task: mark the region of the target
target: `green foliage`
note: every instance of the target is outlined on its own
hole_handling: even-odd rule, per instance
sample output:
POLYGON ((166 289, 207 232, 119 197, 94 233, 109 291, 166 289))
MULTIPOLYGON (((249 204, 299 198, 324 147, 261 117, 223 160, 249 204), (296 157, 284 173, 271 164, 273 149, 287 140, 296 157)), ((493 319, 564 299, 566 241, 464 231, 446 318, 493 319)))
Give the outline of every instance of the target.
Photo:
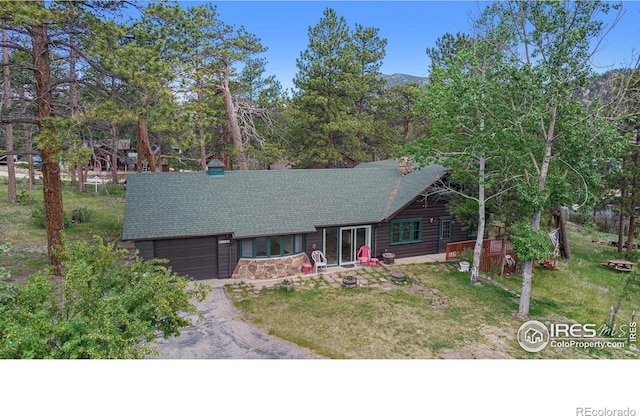
POLYGON ((19 203, 23 204, 27 204, 31 202, 32 202, 32 197, 29 196, 29 194, 28 189, 20 188, 17 193, 17 199, 19 203))
POLYGON ((530 224, 522 223, 517 223, 512 226, 511 233, 512 231, 511 238, 513 245, 513 251, 519 261, 525 261, 537 259, 544 259, 548 257, 552 250, 548 235, 544 231, 540 230, 534 232, 530 224))
POLYGON ((517 181, 514 192, 519 204, 528 208, 528 212, 538 211, 543 209, 549 198, 549 189, 541 190, 537 183, 530 184, 523 180, 517 181))
MULTIPOLYGON (((86 207, 82 207, 71 211, 64 211, 64 223, 65 227, 69 227, 74 223, 86 223, 90 222, 93 215, 93 211, 86 207)), ((35 204, 32 210, 32 220, 34 225, 39 228, 46 229, 46 219, 44 205, 42 204, 35 204)))
MULTIPOLYGON (((2 281, 5 279, 9 279, 11 277, 10 272, 7 271, 5 267, 0 267, 0 288, 1 290, 4 286, 4 285, 2 281)), ((11 244, 9 243, 5 243, 0 245, 0 258, 1 260, 2 255, 11 249, 11 244)))
POLYGON ((432 48, 427 48, 426 52, 431 61, 431 70, 433 71, 440 67, 444 67, 453 64, 459 51, 467 47, 472 46, 473 42, 469 35, 462 33, 458 33, 454 35, 450 33, 446 33, 436 41, 436 46, 432 48))
POLYGON ((94 245, 84 242, 66 243, 63 258, 64 274, 59 284, 43 272, 34 273, 25 285, 15 285, 9 288, 0 288, 0 358, 139 358, 154 352, 152 345, 158 332, 164 336, 179 335, 179 328, 192 324, 184 313, 197 313, 197 309, 189 300, 203 300, 211 288, 199 283, 191 285, 189 280, 173 273, 157 261, 143 261, 138 258, 133 262, 124 262, 125 252, 98 238, 94 245))
POLYGON ((73 215, 73 216, 76 223, 86 223, 90 222, 93 215, 93 211, 86 207, 82 207, 72 211, 76 215, 73 215))
MULTIPOLYGON (((35 204, 32 210, 32 220, 34 225, 39 228, 46 229, 47 224, 46 217, 45 209, 43 204, 39 203, 40 204, 35 204)), ((68 211, 63 213, 64 226, 67 227, 71 226, 72 222, 72 215, 68 211)))
POLYGON ((373 129, 374 109, 372 103, 382 90, 379 69, 385 53, 386 40, 379 37, 377 29, 356 25, 355 30, 350 32, 346 21, 330 8, 326 8, 318 25, 309 28, 309 45, 296 62, 298 69, 294 82, 299 91, 293 98, 294 112, 292 134, 296 139, 303 164, 324 167, 348 166, 351 161, 363 160, 373 153, 380 142, 373 129))
POLYGON ((625 260, 636 262, 640 259, 640 252, 636 251, 626 252, 625 250, 625 260))
POLYGON ((67 134, 71 126, 72 120, 59 117, 48 117, 41 120, 45 129, 41 129, 35 139, 37 146, 41 149, 59 149, 64 145, 67 134))

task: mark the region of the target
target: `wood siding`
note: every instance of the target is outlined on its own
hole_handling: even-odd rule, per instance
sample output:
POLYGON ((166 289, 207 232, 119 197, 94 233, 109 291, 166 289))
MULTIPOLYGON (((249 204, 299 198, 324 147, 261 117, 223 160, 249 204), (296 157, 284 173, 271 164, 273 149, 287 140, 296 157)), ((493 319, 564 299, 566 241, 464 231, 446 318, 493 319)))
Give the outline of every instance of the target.
POLYGON ((306 234, 305 237, 305 251, 311 259, 311 254, 314 250, 313 245, 315 245, 317 250, 323 250, 323 230, 321 227, 318 232, 314 233, 306 234))
POLYGON ((144 241, 136 241, 135 244, 136 249, 139 251, 139 256, 143 259, 150 259, 154 257, 154 244, 153 240, 146 240, 144 241))
POLYGON ((239 252, 238 248, 239 244, 239 240, 232 240, 230 236, 221 236, 218 240, 217 251, 218 257, 217 274, 216 278, 229 278, 231 277, 239 259, 239 252))
POLYGON ((174 272, 183 275, 189 275, 197 279, 206 279, 218 277, 216 268, 217 262, 217 237, 200 237, 196 238, 173 239, 167 240, 156 240, 154 243, 154 258, 166 258, 170 260, 169 264, 174 272))
POLYGON ((176 274, 188 275, 198 279, 229 278, 237 261, 237 250, 233 250, 229 246, 235 247, 237 244, 218 244, 218 236, 201 237, 174 239, 136 241, 135 244, 141 258, 145 259, 158 258, 170 259, 168 264, 176 274), (223 248, 224 257, 219 255, 222 246, 227 247, 227 252, 223 248), (233 267, 229 263, 230 257, 233 262, 233 267), (229 251, 230 256, 225 254, 229 251))
MULTIPOLYGON (((422 196, 418 197, 410 204, 387 222, 379 224, 374 229, 374 240, 372 249, 375 257, 381 258, 381 255, 386 251, 396 254, 398 258, 415 256, 438 253, 439 232, 440 218, 452 218, 447 210, 446 201, 438 201, 430 197, 426 205, 422 196), (414 218, 422 218, 422 242, 402 244, 390 244, 390 223, 395 220, 413 219, 414 218)), ((468 240, 466 225, 458 224, 452 219, 452 234, 451 241, 457 241, 468 240)))

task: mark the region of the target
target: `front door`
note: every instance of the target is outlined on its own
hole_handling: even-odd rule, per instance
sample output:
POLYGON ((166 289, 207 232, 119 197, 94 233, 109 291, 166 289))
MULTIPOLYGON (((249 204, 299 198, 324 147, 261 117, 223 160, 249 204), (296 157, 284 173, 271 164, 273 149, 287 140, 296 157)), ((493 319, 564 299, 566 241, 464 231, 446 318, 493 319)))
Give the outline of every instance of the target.
POLYGON ((441 217, 439 220, 439 230, 438 249, 438 253, 442 253, 446 252, 446 245, 451 242, 452 238, 452 217, 441 217))

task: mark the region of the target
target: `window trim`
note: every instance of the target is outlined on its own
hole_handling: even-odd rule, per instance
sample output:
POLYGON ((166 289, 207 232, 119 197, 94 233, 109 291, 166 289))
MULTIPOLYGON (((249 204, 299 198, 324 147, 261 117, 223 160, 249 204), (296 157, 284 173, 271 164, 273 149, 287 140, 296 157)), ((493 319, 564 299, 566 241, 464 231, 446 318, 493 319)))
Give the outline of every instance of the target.
POLYGON ((408 219, 399 219, 390 221, 389 236, 389 245, 397 245, 419 243, 423 242, 423 218, 412 218, 408 219), (405 241, 402 237, 402 230, 405 224, 410 224, 409 234, 411 239, 405 241), (400 227, 399 240, 394 242, 393 237, 393 226, 399 223, 400 227), (418 229, 419 235, 417 239, 414 239, 413 236, 415 232, 415 224, 418 224, 418 229))
POLYGON ((239 246, 240 258, 254 259, 277 258, 287 257, 302 253, 305 248, 305 234, 286 234, 288 235, 266 236, 257 237, 246 239, 240 239, 238 246, 239 246), (257 238, 266 238, 266 256, 256 256, 257 242, 257 238), (280 254, 271 254, 271 238, 279 238, 280 254), (293 252, 288 254, 284 254, 285 248, 284 240, 286 236, 291 236, 293 252), (246 240, 250 240, 252 249, 250 255, 247 255, 244 251, 243 247, 246 240), (297 246, 296 241, 296 236, 301 236, 300 243, 300 247, 297 246))

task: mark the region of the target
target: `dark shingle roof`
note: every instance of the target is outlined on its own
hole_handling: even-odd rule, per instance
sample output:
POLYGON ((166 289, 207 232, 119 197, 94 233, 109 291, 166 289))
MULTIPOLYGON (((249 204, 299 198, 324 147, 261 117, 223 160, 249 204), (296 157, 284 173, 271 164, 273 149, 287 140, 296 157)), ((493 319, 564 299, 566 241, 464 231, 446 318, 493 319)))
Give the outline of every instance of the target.
POLYGON ((314 232, 317 227, 348 224, 366 224, 382 222, 400 210, 446 172, 442 166, 431 165, 403 176, 396 170, 396 161, 382 161, 362 164, 354 169, 342 169, 227 171, 223 176, 213 177, 204 172, 143 173, 128 175, 123 237, 126 241, 175 237, 232 234, 235 238, 314 232))

